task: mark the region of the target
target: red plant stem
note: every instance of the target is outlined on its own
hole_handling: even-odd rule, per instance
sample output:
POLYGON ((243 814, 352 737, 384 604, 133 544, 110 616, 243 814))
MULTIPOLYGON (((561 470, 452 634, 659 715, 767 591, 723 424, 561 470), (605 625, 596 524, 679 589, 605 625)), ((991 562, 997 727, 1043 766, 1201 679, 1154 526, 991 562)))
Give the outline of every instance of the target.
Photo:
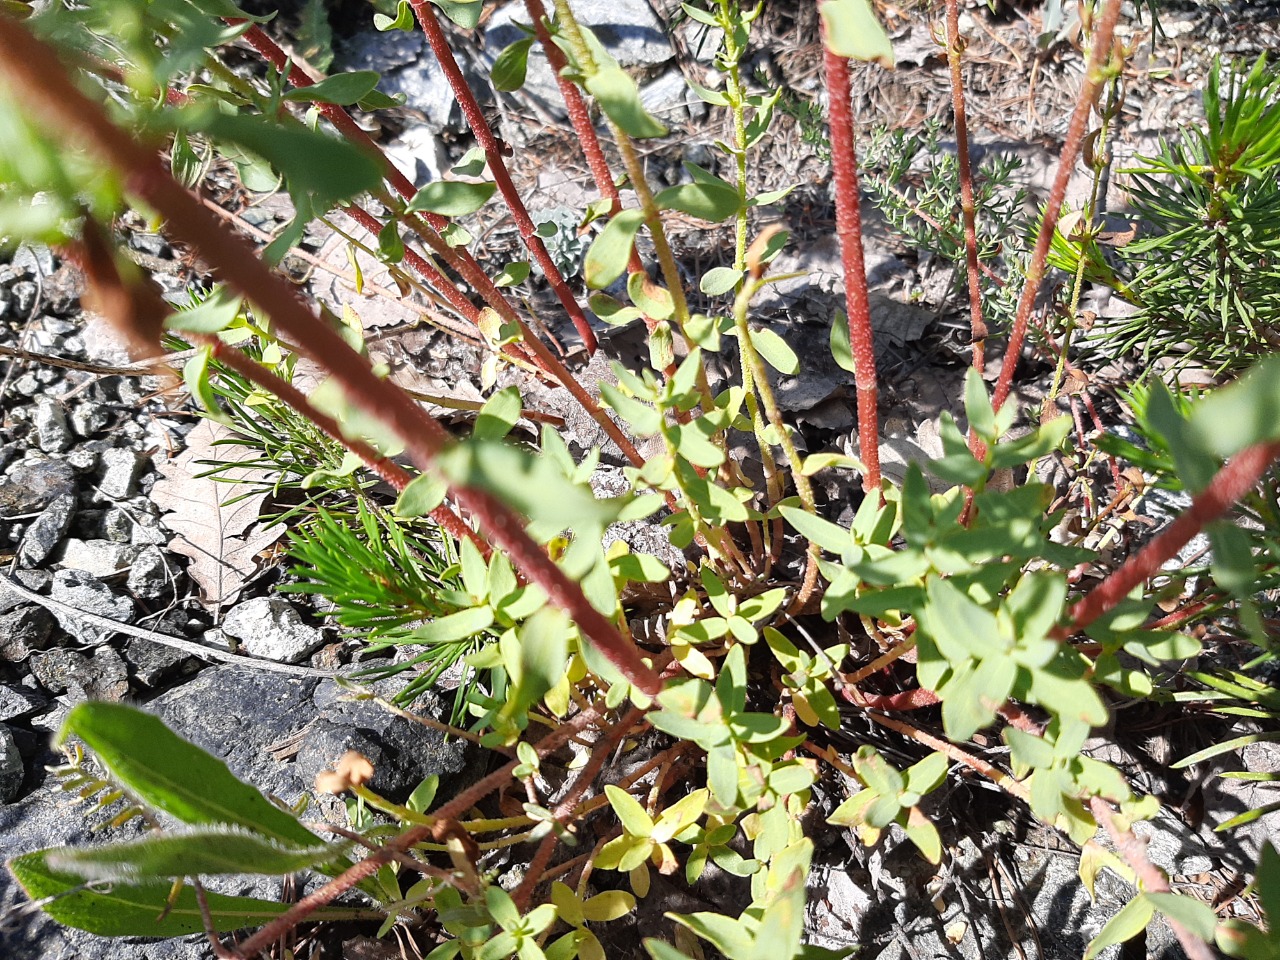
POLYGON ((1235 456, 1217 473, 1207 487, 1193 499, 1190 507, 1166 529, 1072 606, 1070 632, 1079 631, 1118 605, 1136 587, 1155 574, 1207 525, 1221 516, 1254 488, 1270 465, 1280 454, 1280 441, 1251 446, 1235 456))
MULTIPOLYGON (((8 17, 0 17, 0 77, 10 95, 63 141, 87 149, 117 173, 125 190, 164 217, 170 236, 189 245, 238 292, 259 309, 310 357, 330 372, 347 394, 404 441, 407 455, 419 470, 430 470, 437 455, 453 440, 446 430, 391 383, 375 377, 367 361, 354 352, 334 331, 323 325, 297 297, 289 284, 266 268, 248 243, 235 235, 174 180, 153 150, 137 143, 107 119, 102 108, 88 99, 62 70, 55 51, 8 17)), ((492 542, 510 555, 518 569, 546 592, 552 603, 566 611, 582 633, 638 688, 652 696, 662 687, 658 675, 643 661, 639 648, 589 602, 585 595, 524 531, 524 519, 483 490, 461 487, 454 490, 457 503, 469 513, 492 542)))
MULTIPOLYGON (((414 250, 405 246, 404 259, 424 281, 440 294, 459 314, 476 325, 480 312, 447 277, 428 261, 414 250)), ((352 202, 343 208, 359 225, 376 237, 381 230, 384 224, 358 204, 352 202)))
MULTIPOLYGON (((448 825, 477 802, 508 781, 519 760, 512 760, 478 782, 432 813, 433 824, 412 827, 301 900, 237 946, 234 955, 242 960, 254 957, 267 948, 280 936, 305 920, 312 913, 353 888, 362 880, 374 874, 385 864, 416 845, 434 836, 440 827, 448 825)), ((548 756, 600 716, 594 711, 584 711, 561 725, 533 746, 540 757, 548 756)))
POLYGON ((941 700, 935 692, 922 688, 886 695, 865 693, 850 685, 841 685, 841 694, 848 701, 860 707, 885 711, 908 711, 921 709, 938 704, 941 700))
POLYGON ((877 375, 867 287, 860 212, 860 197, 848 61, 829 50, 824 38, 823 53, 829 102, 830 133, 835 189, 837 231, 841 247, 851 348, 854 362, 860 457, 867 468, 863 478, 864 492, 879 491, 881 479, 879 451, 877 375))
POLYGON ((946 0, 947 40, 947 54, 950 70, 955 131, 960 179, 962 214, 965 238, 967 276, 970 305, 970 319, 973 348, 972 366, 981 374, 985 366, 985 341, 988 331, 982 314, 979 264, 976 233, 976 206, 974 194, 966 107, 961 63, 964 46, 959 27, 959 0, 946 0))
MULTIPOLYGON (((1095 796, 1089 799, 1090 808, 1097 822, 1103 826, 1113 841, 1117 850, 1133 870, 1141 885, 1142 890, 1149 893, 1170 893, 1171 889, 1164 873, 1146 857, 1146 843, 1129 828, 1121 828, 1116 821, 1111 807, 1104 799, 1095 796)), ((1216 953, 1207 943, 1171 916, 1164 914, 1165 918, 1190 960, 1215 960, 1216 953)))
MULTIPOLYGON (((287 381, 275 375, 240 351, 227 345, 215 336, 188 334, 189 339, 209 347, 213 357, 240 374, 260 388, 273 394, 296 411, 309 419, 326 434, 362 459, 368 468, 399 492, 404 490, 413 478, 406 470, 380 454, 365 442, 346 437, 336 421, 313 406, 299 390, 287 381)), ((487 560, 491 554, 491 547, 446 504, 442 504, 429 514, 435 523, 457 540, 469 539, 487 560)))
MULTIPOLYGON (((565 825, 577 810, 579 800, 585 791, 595 780, 604 764, 609 760, 619 741, 629 734, 644 717, 644 711, 634 706, 623 718, 613 725, 601 739, 592 745, 591 758, 576 779, 568 792, 557 804, 552 813, 558 823, 565 825)), ((522 913, 527 911, 529 902, 545 871, 559 841, 557 833, 553 830, 540 844, 521 883, 513 895, 513 900, 522 913)))
POLYGON ((1054 181, 1045 210, 1011 331, 1010 338, 993 397, 993 406, 998 411, 1009 395, 1030 319, 1046 270, 1047 258, 1072 172, 1081 150, 1089 119, 1101 87, 1103 68, 1112 56, 1114 30, 1121 11, 1122 0, 1106 0, 1093 40, 1093 45, 1077 102, 1070 121, 1054 181))
POLYGON ((469 127, 485 152, 490 171, 526 245, 578 331, 589 354, 593 354, 599 345, 596 337, 560 271, 550 256, 506 167, 503 148, 490 127, 453 54, 430 0, 410 0, 410 4, 444 73, 456 96, 469 127))
MULTIPOLYGON (((438 233, 450 224, 446 217, 430 212, 406 216, 404 221, 443 259, 448 263, 504 318, 517 319, 515 309, 465 248, 449 246, 438 233)), ((345 138, 365 149, 381 163, 384 175, 399 195, 408 201, 416 194, 416 187, 390 160, 365 131, 359 127, 345 109, 335 104, 314 104, 345 138)), ((284 52, 260 27, 253 26, 244 37, 256 51, 277 69, 283 71, 288 66, 287 78, 294 87, 303 88, 314 85, 315 80, 290 60, 284 52)), ((443 276, 434 267, 428 267, 430 274, 423 272, 424 259, 406 250, 406 260, 439 292, 473 322, 476 314, 475 307, 468 303, 465 309, 458 304, 465 300, 450 281, 439 279, 443 276)), ((233 18, 223 18, 230 24, 244 22, 233 18)), ((370 228, 376 234, 382 225, 374 221, 378 226, 370 228)))
POLYGON ((584 99, 576 84, 561 74, 569 64, 565 54, 554 41, 546 25, 547 12, 541 0, 525 0, 525 5, 537 37, 563 97, 570 121, 577 135, 590 171, 601 195, 612 202, 610 216, 621 210, 621 200, 584 99))

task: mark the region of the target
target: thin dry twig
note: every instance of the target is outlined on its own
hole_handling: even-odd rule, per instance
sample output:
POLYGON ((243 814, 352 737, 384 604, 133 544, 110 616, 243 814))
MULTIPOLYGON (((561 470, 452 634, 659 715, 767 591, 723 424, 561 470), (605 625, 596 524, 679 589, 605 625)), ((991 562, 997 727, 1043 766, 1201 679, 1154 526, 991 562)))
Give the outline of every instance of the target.
POLYGON ((29 590, 12 578, 0 572, 0 590, 10 591, 23 599, 41 606, 52 612, 75 618, 86 623, 106 630, 163 645, 203 659, 227 663, 252 669, 298 676, 333 678, 337 672, 267 660, 233 653, 146 629, 91 613, 53 598, 44 596, 29 590))

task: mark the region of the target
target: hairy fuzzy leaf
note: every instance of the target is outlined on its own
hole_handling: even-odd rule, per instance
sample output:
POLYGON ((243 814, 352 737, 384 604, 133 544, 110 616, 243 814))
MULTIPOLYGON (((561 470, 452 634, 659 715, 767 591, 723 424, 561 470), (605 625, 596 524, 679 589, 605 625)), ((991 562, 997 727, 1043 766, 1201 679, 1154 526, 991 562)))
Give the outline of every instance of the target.
POLYGON ((190 824, 234 824, 282 842, 313 849, 318 839, 293 816, 268 801, 259 790, 237 779, 222 761, 172 732, 157 716, 121 704, 91 701, 78 704, 68 715, 58 736, 61 742, 71 735, 78 736, 93 750, 115 778, 143 802, 190 824))
POLYGON ((154 835, 137 840, 85 847, 68 847, 47 851, 47 862, 51 869, 88 880, 133 883, 175 877, 229 874, 284 875, 331 862, 344 854, 349 844, 334 846, 317 841, 310 847, 284 846, 260 835, 237 828, 207 827, 192 830, 154 835))
MULTIPOLYGON (((31 901, 43 901, 43 909, 58 923, 107 937, 178 937, 203 931, 200 911, 193 888, 184 887, 171 899, 173 888, 169 881, 140 884, 115 883, 107 887, 86 888, 82 877, 51 868, 47 860, 53 849, 23 854, 6 864, 31 901)), ((245 897, 228 896, 211 892, 206 895, 215 928, 222 932, 260 926, 287 911, 291 904, 245 897)), ((313 915, 318 919, 341 920, 362 916, 362 911, 324 906, 313 915)))

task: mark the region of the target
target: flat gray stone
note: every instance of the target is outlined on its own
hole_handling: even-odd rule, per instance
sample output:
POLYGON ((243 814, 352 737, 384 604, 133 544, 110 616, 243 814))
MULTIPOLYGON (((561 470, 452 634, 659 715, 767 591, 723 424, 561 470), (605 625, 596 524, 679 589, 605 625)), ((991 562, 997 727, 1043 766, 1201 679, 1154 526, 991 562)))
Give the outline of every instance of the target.
MULTIPOLYGON (((122 622, 130 622, 134 615, 134 604, 129 598, 119 595, 91 575, 79 570, 58 570, 54 576, 51 593, 52 597, 79 610, 122 622)), ((82 643, 100 643, 113 633, 106 628, 91 624, 68 613, 56 612, 56 616, 63 629, 82 643)))
POLYGON ((221 626, 224 633, 237 641, 246 654, 282 662, 295 663, 301 661, 323 645, 324 637, 320 630, 303 622, 298 610, 286 601, 278 598, 259 597, 240 603, 229 612, 221 626))
POLYGON ((43 688, 53 694, 64 694, 67 702, 75 703, 90 699, 120 702, 128 695, 129 690, 127 666, 118 653, 110 646, 100 646, 89 656, 79 651, 60 648, 31 655, 30 663, 32 672, 43 688))
POLYGON ((55 550, 69 529, 76 510, 77 501, 75 494, 62 494, 53 500, 27 528, 18 550, 19 561, 27 566, 37 566, 44 563, 55 550))
POLYGON ((28 606, 0 615, 0 658, 15 664, 24 660, 33 652, 46 649, 53 644, 52 634, 57 622, 51 613, 39 606, 28 606))
POLYGON ((126 584, 129 591, 136 597, 147 599, 157 599, 173 588, 174 573, 170 569, 164 553, 157 546, 147 546, 138 553, 131 566, 126 584))
POLYGON ((137 493, 137 482, 141 464, 140 459, 134 451, 122 448, 113 448, 104 451, 101 455, 99 465, 102 472, 98 485, 99 491, 111 500, 125 500, 137 493))
POLYGON ((40 458, 32 460, 26 460, 16 464, 0 482, 0 519, 36 513, 44 509, 58 497, 76 492, 75 472, 70 465, 60 460, 40 458))
POLYGON ((48 704, 48 700, 37 693, 27 689, 9 684, 0 684, 0 722, 6 722, 27 716, 38 711, 48 704))
POLYGON ((62 548, 54 558, 54 562, 62 568, 80 570, 99 578, 108 577, 129 568, 139 553, 138 549, 130 544, 98 539, 88 541, 70 537, 64 543, 62 548))
POLYGON ((37 444, 42 451, 48 453, 59 453, 69 449, 74 439, 61 404, 55 400, 47 397, 37 399, 32 417, 32 424, 35 429, 37 444))

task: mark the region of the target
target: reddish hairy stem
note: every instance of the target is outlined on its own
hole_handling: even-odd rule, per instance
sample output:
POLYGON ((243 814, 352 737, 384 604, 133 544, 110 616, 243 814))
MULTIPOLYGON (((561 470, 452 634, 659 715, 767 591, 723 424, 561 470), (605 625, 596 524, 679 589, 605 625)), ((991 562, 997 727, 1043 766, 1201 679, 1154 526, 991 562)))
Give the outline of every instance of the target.
MULTIPOLYGON (((435 836, 439 828, 449 825, 473 805, 507 781, 520 761, 512 760, 455 797, 432 814, 434 823, 412 827, 311 894, 299 901, 285 913, 277 917, 236 947, 235 956, 243 959, 256 956, 271 945, 278 937, 307 919, 316 910, 325 906, 410 848, 435 836)), ((584 711, 542 738, 534 747, 540 758, 550 754, 600 716, 593 711, 584 711)))
MULTIPOLYGON (((1170 893, 1171 889, 1164 873, 1146 857, 1146 843, 1129 828, 1122 829, 1116 821, 1110 805, 1103 799, 1096 796, 1089 799, 1090 808, 1097 822, 1103 826, 1115 844, 1117 850, 1133 870, 1141 884, 1141 890, 1150 893, 1170 893)), ((1190 960, 1215 960, 1216 953, 1207 943, 1172 917, 1165 913, 1165 918, 1190 960)))
POLYGON ((827 48, 824 33, 823 53, 829 102, 829 116, 835 192, 837 231, 841 247, 851 348, 854 362, 860 456, 867 469, 863 479, 864 492, 879 491, 881 481, 878 426, 878 387, 862 237, 859 188, 848 61, 827 48))
POLYGON ((489 125, 454 56, 429 0, 410 0, 410 4, 445 75, 456 96, 469 127, 484 151, 499 191, 519 230, 521 236, 581 337, 589 354, 594 353, 598 346, 596 337, 560 271, 550 256, 506 167, 503 149, 489 125))
POLYGON ((947 42, 947 54, 950 70, 958 163, 959 167, 962 213, 965 240, 968 289, 970 304, 970 320, 973 345, 972 365, 980 374, 985 366, 985 341, 988 331, 982 312, 979 265, 976 232, 976 212, 961 59, 964 47, 959 28, 959 0, 946 0, 947 42))
POLYGON ((1209 523, 1217 519, 1254 488, 1270 465, 1280 454, 1280 441, 1250 446, 1230 460, 1214 477, 1207 487, 1192 500, 1191 506, 1166 529, 1072 606, 1070 632, 1081 630, 1118 605, 1136 587, 1155 574, 1209 523))
MULTIPOLYGON (((172 237, 191 246, 228 284, 258 308, 310 357, 330 372, 346 393, 403 440, 409 460, 420 470, 430 470, 437 455, 452 441, 446 430, 392 384, 374 376, 367 360, 355 353, 298 299, 288 283, 267 269, 249 244, 228 230, 170 175, 153 150, 137 143, 107 119, 102 108, 83 95, 61 68, 56 52, 13 20, 0 16, 0 75, 12 96, 66 142, 82 146, 115 170, 126 191, 159 213, 172 237)), ((584 635, 638 688, 652 696, 662 687, 658 676, 642 659, 639 648, 589 602, 583 592, 525 533, 523 519, 485 491, 460 486, 454 490, 457 503, 470 514, 493 543, 507 552, 524 575, 546 592, 552 603, 566 611, 584 635)))
MULTIPOLYGON (((576 83, 561 74, 569 64, 563 52, 550 35, 545 23, 547 13, 542 0, 525 0, 526 8, 533 22, 533 28, 550 66, 562 95, 571 124, 577 134, 589 169, 601 196, 611 201, 610 216, 616 215, 622 208, 621 197, 615 183, 585 100, 576 83)), ((645 270, 639 255, 633 243, 629 256, 628 273, 633 274, 645 270)), ((646 316, 644 321, 651 331, 656 322, 646 316)))
MULTIPOLYGON (((228 346, 215 336, 188 334, 191 339, 210 348, 212 356, 237 372, 260 388, 271 393, 310 420, 325 433, 362 459, 368 468, 397 491, 403 491, 413 478, 409 473, 362 441, 345 437, 336 421, 313 406, 299 390, 287 381, 277 376, 239 350, 228 346)), ((492 548, 446 504, 442 504, 429 514, 434 522, 457 540, 469 539, 487 560, 492 548)))
POLYGON ((1048 253, 1073 169, 1081 150, 1089 119, 1102 82, 1101 72, 1112 53, 1114 30, 1120 14, 1122 0, 1105 0, 1079 96, 1069 124, 1054 182, 1046 205, 1043 222, 1038 235, 1010 334, 1010 338, 993 397, 993 406, 998 411, 1009 395, 1015 370, 1019 361, 1028 326, 1046 269, 1048 253))
MULTIPOLYGON (((618 744, 644 717, 644 710, 634 707, 622 718, 598 741, 592 747, 591 758, 562 800, 558 803, 552 813, 557 822, 564 825, 575 812, 582 794, 592 783, 618 744)), ((559 841, 557 833, 553 830, 540 844, 521 883, 513 895, 513 899, 522 914, 527 911, 530 899, 539 884, 559 841)))
POLYGON ((547 12, 541 0, 525 0, 526 9, 532 21, 532 25, 562 95, 570 121, 577 135, 590 171, 600 193, 612 202, 610 216, 621 210, 621 200, 584 99, 576 84, 561 73, 568 65, 567 58, 551 37, 546 25, 547 12))
MULTIPOLYGON (((517 315, 510 303, 465 248, 449 246, 438 233, 449 225, 448 219, 438 214, 424 212, 418 215, 405 215, 405 222, 438 255, 448 263, 504 318, 515 319, 517 315)), ((403 199, 410 200, 417 193, 414 184, 398 169, 365 131, 359 127, 345 109, 335 104, 314 103, 321 112, 350 142, 360 145, 380 162, 386 179, 403 199)), ((253 26, 244 37, 257 52, 277 69, 283 71, 288 66, 287 78, 294 87, 303 88, 314 85, 315 80, 295 64, 291 63, 285 53, 260 27, 253 26)), ((417 254, 406 250, 406 261, 467 318, 475 323, 476 309, 460 293, 453 284, 417 254)), ((383 226, 366 213, 366 217, 378 226, 371 228, 375 234, 383 226)), ((356 211, 365 212, 353 204, 350 211, 358 219, 356 211)), ((231 18, 223 18, 231 24, 244 22, 231 18)))

